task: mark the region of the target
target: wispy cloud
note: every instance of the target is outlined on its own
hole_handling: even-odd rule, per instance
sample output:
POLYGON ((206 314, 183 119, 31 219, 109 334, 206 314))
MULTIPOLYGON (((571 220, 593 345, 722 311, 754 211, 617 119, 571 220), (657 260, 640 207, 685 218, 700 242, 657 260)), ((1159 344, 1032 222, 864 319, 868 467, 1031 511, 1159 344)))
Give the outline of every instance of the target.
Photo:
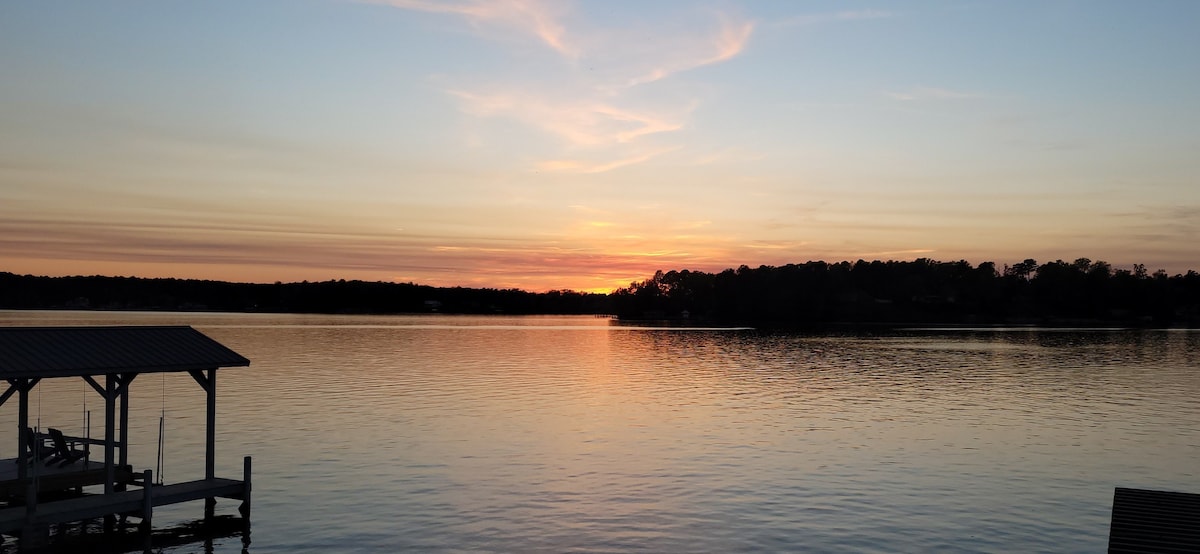
POLYGON ((459 101, 462 113, 479 118, 507 118, 560 139, 556 151, 528 150, 533 156, 546 160, 535 165, 538 170, 582 173, 597 173, 644 162, 676 147, 642 143, 651 137, 681 131, 700 102, 695 97, 680 97, 681 89, 655 89, 653 93, 643 93, 648 85, 697 68, 727 62, 744 52, 756 26, 752 21, 726 14, 689 19, 692 13, 680 14, 677 20, 596 27, 594 20, 575 13, 573 3, 545 0, 465 0, 438 2, 431 0, 373 0, 377 3, 404 9, 457 16, 468 22, 483 40, 493 40, 497 29, 534 39, 564 57, 569 63, 545 66, 531 78, 491 77, 491 83, 479 81, 487 77, 442 75, 438 80, 459 82, 441 88, 459 101), (579 161, 578 149, 589 149, 589 155, 579 161))
POLYGON ((632 44, 652 47, 637 55, 637 59, 649 61, 653 66, 625 82, 626 88, 654 82, 685 71, 730 60, 740 54, 745 48, 754 30, 754 23, 746 21, 738 21, 722 18, 719 29, 714 33, 682 38, 669 37, 665 40, 646 37, 632 44), (676 44, 668 44, 672 40, 676 44))
POLYGON ((679 149, 679 147, 670 147, 655 150, 622 159, 597 163, 578 160, 551 160, 540 162, 537 166, 537 170, 551 172, 586 173, 601 173, 644 162, 659 156, 679 149))
POLYGON ((532 0, 476 0, 454 1, 426 0, 366 0, 372 3, 388 5, 399 8, 428 12, 458 15, 468 19, 475 26, 497 26, 535 37, 549 47, 563 55, 572 58, 578 56, 578 50, 568 42, 566 29, 561 20, 566 5, 561 2, 532 0))
POLYGON ((679 130, 683 125, 682 120, 693 107, 686 106, 677 114, 657 113, 624 108, 592 99, 566 100, 512 92, 478 93, 452 89, 449 93, 460 99, 463 112, 482 117, 505 116, 538 128, 564 139, 572 146, 597 146, 627 143, 643 136, 679 130))
POLYGON ((890 98, 901 101, 942 100, 954 100, 984 98, 984 95, 978 93, 954 90, 950 89, 933 87, 916 87, 904 90, 890 91, 885 91, 884 95, 890 98))
POLYGON ((793 251, 809 244, 807 241, 783 240, 757 240, 744 244, 743 247, 752 251, 759 250, 769 250, 767 251, 784 250, 793 251))
POLYGON ((935 252, 937 251, 933 249, 910 249, 906 250, 881 251, 875 252, 862 252, 855 254, 856 257, 865 258, 898 256, 905 257, 909 257, 921 254, 927 254, 935 252))

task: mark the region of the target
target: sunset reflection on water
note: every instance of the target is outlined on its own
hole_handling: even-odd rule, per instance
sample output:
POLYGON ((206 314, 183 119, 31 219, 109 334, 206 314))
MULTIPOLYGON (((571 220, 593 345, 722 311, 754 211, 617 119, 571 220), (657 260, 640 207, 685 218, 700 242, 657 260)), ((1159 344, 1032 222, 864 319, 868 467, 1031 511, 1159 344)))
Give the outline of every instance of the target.
MULTIPOLYGON (((1200 333, 1147 331, 911 330, 871 334, 805 334, 713 329, 626 328, 604 319, 419 316, 370 317, 237 314, 141 314, 65 312, 0 312, 0 324, 190 324, 252 359, 251 368, 222 370, 218 385, 218 474, 240 471, 241 455, 255 456, 254 551, 464 550, 481 551, 836 551, 1017 550, 1094 551, 1104 549, 1113 486, 1200 491, 1194 460, 1199 450, 1200 333)), ((166 411, 167 479, 184 480, 203 472, 203 395, 185 374, 136 381, 131 428, 134 467, 153 467, 159 414, 166 411)), ((43 426, 80 427, 86 398, 95 435, 104 416, 79 382, 42 383, 37 410, 43 426)), ((14 445, 15 407, 4 405, 2 441, 14 445)), ((198 506, 164 509, 165 517, 195 518, 198 506)), ((217 552, 238 552, 241 542, 232 538, 215 546, 217 552)))

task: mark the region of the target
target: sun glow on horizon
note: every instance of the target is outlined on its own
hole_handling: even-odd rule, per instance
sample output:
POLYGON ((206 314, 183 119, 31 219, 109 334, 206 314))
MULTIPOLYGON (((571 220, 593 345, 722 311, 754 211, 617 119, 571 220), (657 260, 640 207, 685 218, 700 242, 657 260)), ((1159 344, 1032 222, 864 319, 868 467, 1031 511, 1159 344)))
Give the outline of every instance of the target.
POLYGON ((825 10, 787 2, 578 2, 567 0, 381 0, 296 2, 267 0, 212 9, 200 3, 76 4, 69 19, 44 2, 13 3, 0 25, 0 271, 47 275, 126 275, 261 282, 344 279, 531 290, 610 291, 670 270, 719 271, 744 266, 885 259, 1012 263, 1086 257, 1126 268, 1136 263, 1178 274, 1200 265, 1194 246, 1200 233, 1199 147, 1200 68, 1195 57, 1200 4, 1180 3, 1152 11, 1129 5, 1020 7, 989 0, 965 8, 942 0, 885 10, 856 5, 825 10))

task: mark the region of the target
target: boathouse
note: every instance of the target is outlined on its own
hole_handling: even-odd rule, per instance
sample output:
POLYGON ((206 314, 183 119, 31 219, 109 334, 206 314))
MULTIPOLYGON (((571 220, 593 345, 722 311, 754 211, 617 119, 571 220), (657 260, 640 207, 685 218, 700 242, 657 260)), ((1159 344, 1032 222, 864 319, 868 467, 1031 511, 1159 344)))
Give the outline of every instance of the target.
POLYGON ((21 536, 21 548, 38 545, 47 539, 50 525, 104 518, 109 525, 118 515, 140 517, 144 528, 149 529, 154 506, 205 499, 205 518, 212 518, 217 497, 241 500, 240 513, 248 523, 250 503, 250 458, 245 456, 242 480, 216 477, 215 470, 216 376, 219 368, 249 366, 249 360, 189 326, 106 326, 98 327, 0 327, 0 376, 9 386, 0 396, 0 407, 16 396, 18 403, 16 454, 9 460, 0 460, 0 533, 21 536), (204 478, 172 484, 155 484, 151 469, 137 472, 129 464, 129 391, 137 377, 145 373, 189 372, 206 396, 206 457, 204 478), (104 433, 102 438, 41 435, 29 427, 29 394, 42 379, 81 378, 104 400, 104 433), (103 463, 98 463, 90 453, 103 450, 103 463))

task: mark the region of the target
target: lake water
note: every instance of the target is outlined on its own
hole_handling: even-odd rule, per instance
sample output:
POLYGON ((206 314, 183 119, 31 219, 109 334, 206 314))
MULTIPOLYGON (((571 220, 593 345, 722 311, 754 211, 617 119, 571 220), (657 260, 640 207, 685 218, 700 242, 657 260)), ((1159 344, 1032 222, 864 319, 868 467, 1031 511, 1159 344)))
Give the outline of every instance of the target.
MULTIPOLYGON (((634 328, 591 317, 351 316, 1 311, 0 325, 189 324, 250 358, 252 366, 218 371, 218 475, 240 478, 242 455, 254 456, 253 552, 731 552, 1104 551, 1114 485, 1200 492, 1200 331, 908 330, 875 334, 794 334, 746 330, 634 328)), ((135 469, 156 467, 159 415, 165 413, 165 481, 202 478, 204 395, 187 374, 144 375, 132 384, 131 455, 135 469)), ((103 404, 81 380, 45 381, 32 395, 32 417, 72 434, 84 434, 85 412, 92 411, 92 436, 103 433, 103 404)), ((0 407, 0 444, 15 456, 16 402, 0 407)), ((202 502, 156 510, 156 527, 201 516, 202 502)), ((240 539, 217 539, 213 552, 241 552, 240 539)), ((236 502, 223 501, 217 512, 236 514, 236 502)), ((191 544, 167 552, 199 550, 191 544)))

